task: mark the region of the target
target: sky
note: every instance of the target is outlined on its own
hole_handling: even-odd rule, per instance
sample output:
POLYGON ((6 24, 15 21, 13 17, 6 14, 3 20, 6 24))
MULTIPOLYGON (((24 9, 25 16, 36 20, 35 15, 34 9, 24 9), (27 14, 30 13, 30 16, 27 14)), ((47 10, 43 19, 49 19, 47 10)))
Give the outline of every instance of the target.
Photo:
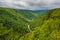
POLYGON ((0 7, 4 7, 13 8, 23 9, 34 10, 45 10, 49 9, 60 8, 60 0, 0 0, 0 7))

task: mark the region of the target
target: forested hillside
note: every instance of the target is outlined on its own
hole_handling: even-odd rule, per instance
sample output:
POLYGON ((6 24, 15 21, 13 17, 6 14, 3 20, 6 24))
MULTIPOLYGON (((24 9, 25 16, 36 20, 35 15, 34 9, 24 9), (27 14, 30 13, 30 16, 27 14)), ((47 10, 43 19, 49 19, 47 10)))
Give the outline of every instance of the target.
POLYGON ((33 17, 34 18, 38 15, 34 12, 29 10, 24 10, 14 9, 4 8, 0 8, 0 40, 13 40, 14 39, 18 40, 19 38, 20 37, 24 35, 29 32, 27 27, 27 23, 29 23, 30 19, 31 21, 33 17))
POLYGON ((32 20, 33 23, 31 23, 32 25, 31 26, 35 28, 33 29, 32 33, 29 33, 24 36, 21 37, 20 40, 60 40, 60 9, 53 9, 55 10, 50 10, 46 13, 36 18, 36 21, 35 18, 33 22, 32 20))
POLYGON ((46 12, 42 14, 39 14, 39 12, 37 12, 29 10, 24 10, 16 9, 4 8, 0 8, 0 40, 60 40, 60 8, 55 9, 51 10, 49 10, 46 12), (31 29, 31 33, 30 31, 31 29), (28 28, 28 26, 29 26, 29 27, 28 28))

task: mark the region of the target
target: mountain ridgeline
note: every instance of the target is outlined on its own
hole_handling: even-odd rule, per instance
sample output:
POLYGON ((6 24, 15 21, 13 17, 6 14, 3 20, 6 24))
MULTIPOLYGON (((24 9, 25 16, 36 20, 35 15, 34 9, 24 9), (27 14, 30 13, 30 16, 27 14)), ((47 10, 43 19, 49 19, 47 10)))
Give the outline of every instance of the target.
POLYGON ((42 14, 39 12, 28 10, 15 9, 7 8, 0 8, 0 40, 60 40, 60 8, 56 8, 56 9, 49 10, 46 12, 45 12, 42 14))

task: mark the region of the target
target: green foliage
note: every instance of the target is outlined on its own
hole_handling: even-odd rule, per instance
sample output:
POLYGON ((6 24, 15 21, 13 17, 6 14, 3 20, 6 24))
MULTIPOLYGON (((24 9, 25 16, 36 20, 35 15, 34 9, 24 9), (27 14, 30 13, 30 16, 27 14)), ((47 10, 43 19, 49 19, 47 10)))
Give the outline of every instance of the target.
POLYGON ((0 40, 60 40, 60 9, 58 8, 59 9, 48 10, 48 11, 44 13, 39 15, 39 14, 40 13, 29 10, 25 10, 15 9, 4 8, 0 8, 0 40), (32 31, 32 33, 29 32, 27 25, 27 22, 30 26, 32 31))
POLYGON ((32 24, 33 32, 31 33, 29 33, 25 36, 20 38, 20 40, 60 40, 60 16, 59 12, 60 14, 60 9, 55 9, 53 10, 54 11, 50 10, 45 14, 44 14, 41 16, 33 20, 34 21, 30 24, 32 24), (38 24, 43 23, 40 25, 38 24), (38 27, 35 26, 39 25, 38 26, 38 27), (42 22, 41 23, 41 21, 42 21, 42 22), (33 27, 34 27, 34 28, 33 29, 33 27))

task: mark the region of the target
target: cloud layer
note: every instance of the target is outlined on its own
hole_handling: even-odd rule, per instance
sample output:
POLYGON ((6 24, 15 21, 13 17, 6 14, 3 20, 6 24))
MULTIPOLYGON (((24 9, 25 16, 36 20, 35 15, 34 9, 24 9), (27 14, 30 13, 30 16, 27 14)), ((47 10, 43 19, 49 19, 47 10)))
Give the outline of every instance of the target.
POLYGON ((45 9, 43 10, 47 9, 60 8, 60 0, 0 0, 0 7, 5 7, 14 8, 25 9, 34 10, 38 10, 45 9))

